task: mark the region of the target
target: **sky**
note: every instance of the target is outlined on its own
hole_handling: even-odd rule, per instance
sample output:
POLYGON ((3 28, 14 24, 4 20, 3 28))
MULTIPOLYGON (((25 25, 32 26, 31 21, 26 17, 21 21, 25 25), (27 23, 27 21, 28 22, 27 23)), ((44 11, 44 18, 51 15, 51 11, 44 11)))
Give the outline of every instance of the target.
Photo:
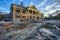
POLYGON ((57 10, 60 10, 60 0, 0 0, 0 12, 2 12, 9 13, 10 11, 10 7, 12 3, 20 5, 22 1, 23 3, 23 5, 26 6, 34 5, 37 9, 43 13, 44 13, 45 16, 49 16, 47 15, 51 14, 57 10))

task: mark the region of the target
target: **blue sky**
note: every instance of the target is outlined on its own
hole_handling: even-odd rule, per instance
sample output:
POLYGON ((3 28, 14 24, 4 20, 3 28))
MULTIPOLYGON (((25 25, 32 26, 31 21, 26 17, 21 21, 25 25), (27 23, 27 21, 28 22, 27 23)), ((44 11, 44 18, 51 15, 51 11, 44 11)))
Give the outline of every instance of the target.
POLYGON ((45 14, 45 16, 46 16, 56 11, 56 10, 60 10, 60 0, 0 0, 0 12, 4 12, 9 13, 10 11, 10 7, 12 3, 19 4, 22 2, 24 3, 24 6, 28 6, 33 5, 39 10, 45 14))

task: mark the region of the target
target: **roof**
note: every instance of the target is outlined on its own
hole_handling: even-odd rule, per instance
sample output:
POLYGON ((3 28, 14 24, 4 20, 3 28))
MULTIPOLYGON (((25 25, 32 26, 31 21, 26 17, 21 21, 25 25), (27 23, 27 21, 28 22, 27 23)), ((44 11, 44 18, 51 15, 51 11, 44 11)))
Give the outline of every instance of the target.
POLYGON ((33 5, 29 6, 28 5, 27 9, 33 10, 37 12, 39 12, 39 10, 37 10, 37 8, 33 5))
POLYGON ((17 6, 17 9, 22 8, 25 10, 28 9, 33 10, 37 12, 41 12, 38 10, 37 9, 34 5, 33 5, 26 7, 21 4, 21 5, 16 4, 12 4, 10 10, 12 7, 13 6, 17 6))
POLYGON ((28 7, 28 8, 35 9, 37 10, 35 6, 33 5, 29 6, 28 7))
POLYGON ((12 7, 13 6, 17 6, 17 8, 25 8, 23 9, 27 8, 22 5, 14 4, 12 3, 10 10, 12 7))

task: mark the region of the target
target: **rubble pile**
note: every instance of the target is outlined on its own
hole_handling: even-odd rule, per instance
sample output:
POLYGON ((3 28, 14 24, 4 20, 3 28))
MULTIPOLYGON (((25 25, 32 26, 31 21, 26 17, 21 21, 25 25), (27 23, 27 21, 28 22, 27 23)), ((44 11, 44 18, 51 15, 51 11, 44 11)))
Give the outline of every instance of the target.
POLYGON ((21 30, 13 31, 10 32, 6 34, 1 37, 0 36, 0 40, 60 40, 60 28, 55 25, 54 23, 46 22, 44 23, 33 23, 32 25, 32 23, 26 26, 26 28, 21 30))

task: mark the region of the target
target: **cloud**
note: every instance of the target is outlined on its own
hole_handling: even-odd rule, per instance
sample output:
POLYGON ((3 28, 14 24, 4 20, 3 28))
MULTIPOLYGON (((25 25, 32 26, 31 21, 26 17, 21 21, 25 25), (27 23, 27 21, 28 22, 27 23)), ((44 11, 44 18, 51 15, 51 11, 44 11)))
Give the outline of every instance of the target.
POLYGON ((47 15, 47 17, 51 14, 57 10, 49 10, 45 12, 43 12, 46 17, 47 15))
POLYGON ((60 10, 60 8, 58 8, 60 5, 56 5, 60 3, 55 2, 57 3, 53 2, 55 3, 50 4, 45 7, 43 11, 44 11, 45 15, 46 16, 50 16, 47 14, 52 14, 53 13, 57 10, 60 10))
POLYGON ((11 10, 6 10, 3 12, 9 13, 10 11, 11 10))
MULTIPOLYGON (((57 10, 60 10, 60 8, 57 7, 60 7, 60 4, 59 4, 60 0, 50 0, 52 1, 47 0, 43 0, 38 4, 37 4, 36 8, 43 12, 45 15, 46 16, 48 16, 48 14, 51 14, 57 10), (57 5, 58 3, 59 5, 57 5), (47 5, 46 6, 46 4, 47 4, 47 5)), ((30 0, 30 4, 30 5, 34 5, 37 3, 35 1, 37 1, 35 0, 33 2, 33 0, 32 1, 30 0), (35 4, 33 3, 35 2, 35 4)))
POLYGON ((60 5, 56 5, 55 7, 60 7, 60 5))
POLYGON ((50 14, 56 11, 57 10, 50 10, 47 12, 45 13, 50 13, 50 14))
POLYGON ((0 6, 0 10, 7 9, 4 7, 0 6))
POLYGON ((60 9, 55 9, 55 10, 49 9, 51 10, 44 10, 45 17, 46 15, 48 18, 49 14, 55 13, 54 12, 57 10, 60 10, 60 9))
POLYGON ((53 3, 57 2, 60 3, 60 0, 53 0, 53 3))
POLYGON ((60 10, 60 8, 55 8, 57 9, 53 10, 52 9, 44 12, 44 15, 48 17, 49 15, 50 14, 51 14, 57 11, 58 10, 60 10))
POLYGON ((37 0, 29 0, 30 4, 28 5, 34 5, 34 2, 37 0))
POLYGON ((30 2, 30 5, 34 5, 34 3, 32 2, 30 2))
POLYGON ((39 7, 46 3, 48 1, 46 0, 42 0, 42 2, 36 7, 39 7))
POLYGON ((9 13, 11 11, 6 8, 1 6, 0 6, 0 11, 3 12, 9 13))
POLYGON ((57 3, 52 3, 54 4, 51 4, 45 7, 45 10, 48 10, 55 6, 57 3))

